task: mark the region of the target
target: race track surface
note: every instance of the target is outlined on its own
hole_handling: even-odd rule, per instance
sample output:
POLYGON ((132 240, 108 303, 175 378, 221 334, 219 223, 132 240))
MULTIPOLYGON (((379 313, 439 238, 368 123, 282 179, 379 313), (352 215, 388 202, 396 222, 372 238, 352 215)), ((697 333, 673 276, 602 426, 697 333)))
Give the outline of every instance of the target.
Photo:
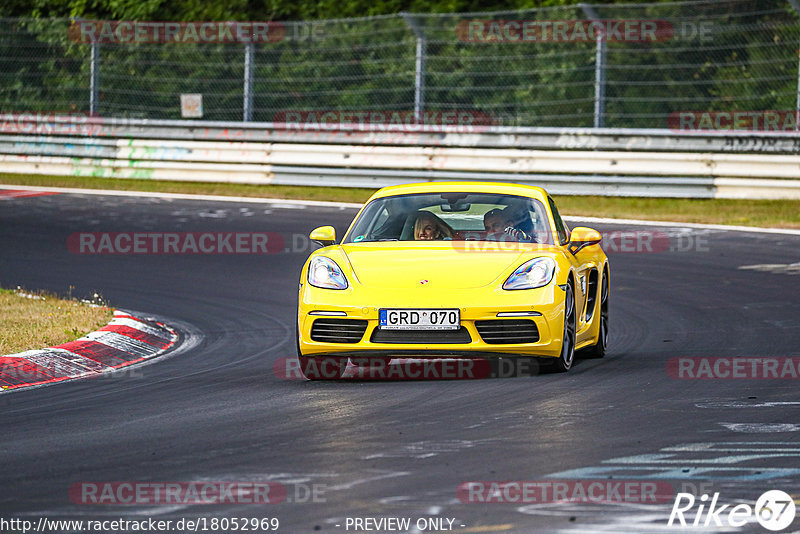
MULTIPOLYGON (((312 248, 304 237, 315 227, 332 223, 340 237, 355 213, 350 209, 62 194, 0 200, 0 284, 86 296, 100 292, 113 306, 155 315, 181 331, 188 346, 155 362, 109 377, 0 394, 0 517, 29 519, 199 518, 278 517, 281 532, 346 532, 347 518, 395 517, 419 518, 452 518, 452 532, 665 532, 676 492, 719 494, 719 503, 753 503, 765 490, 782 489, 797 498, 800 475, 800 398, 797 379, 680 379, 669 375, 668 361, 681 357, 800 358, 800 275, 789 268, 739 269, 754 265, 800 262, 800 236, 663 228, 672 249, 654 253, 609 251, 612 274, 610 353, 603 360, 579 360, 570 373, 480 380, 457 380, 308 382, 277 377, 272 364, 295 353, 294 318, 298 271, 312 248), (92 255, 70 252, 67 239, 75 232, 273 232, 282 235, 289 251, 263 255, 92 255), (289 500, 278 504, 80 504, 69 497, 73 484, 94 481, 168 482, 223 481, 283 483, 289 500), (457 488, 468 481, 599 480, 666 482, 674 491, 659 503, 462 502, 457 488), (317 489, 317 498, 306 498, 308 489, 317 489)), ((707 527, 707 531, 768 532, 751 518, 743 528, 707 527)), ((600 232, 649 229, 602 225, 600 232)), ((694 521, 697 506, 685 517, 694 521)))

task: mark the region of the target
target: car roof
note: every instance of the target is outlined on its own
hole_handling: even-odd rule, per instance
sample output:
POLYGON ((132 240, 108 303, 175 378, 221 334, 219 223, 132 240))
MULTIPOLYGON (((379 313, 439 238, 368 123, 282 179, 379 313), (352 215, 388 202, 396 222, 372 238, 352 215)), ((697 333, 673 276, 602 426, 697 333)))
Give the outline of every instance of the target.
POLYGON ((547 197, 546 191, 540 187, 504 182, 422 182, 384 187, 371 196, 369 200, 386 197, 411 194, 456 192, 479 193, 489 193, 513 195, 530 197, 545 202, 547 197))

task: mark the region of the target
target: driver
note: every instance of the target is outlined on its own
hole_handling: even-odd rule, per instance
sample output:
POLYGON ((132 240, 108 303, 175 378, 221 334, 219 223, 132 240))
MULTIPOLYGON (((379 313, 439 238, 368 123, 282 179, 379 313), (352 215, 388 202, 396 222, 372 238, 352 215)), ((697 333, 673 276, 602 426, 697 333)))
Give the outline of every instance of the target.
POLYGON ((484 227, 488 234, 503 235, 507 235, 518 241, 525 242, 532 242, 533 238, 520 229, 515 227, 509 208, 502 209, 496 208, 487 212, 484 216, 484 227))

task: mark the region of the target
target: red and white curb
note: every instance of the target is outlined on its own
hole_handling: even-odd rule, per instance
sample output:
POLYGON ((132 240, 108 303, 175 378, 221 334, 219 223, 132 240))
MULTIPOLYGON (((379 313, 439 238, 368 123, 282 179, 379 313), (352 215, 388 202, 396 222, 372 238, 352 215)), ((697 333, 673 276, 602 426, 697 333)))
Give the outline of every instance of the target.
POLYGON ((104 327, 77 340, 49 348, 29 351, 0 357, 0 390, 10 390, 79 378, 90 378, 106 372, 135 364, 158 356, 174 346, 178 339, 178 334, 165 324, 152 320, 135 317, 126 312, 115 310, 113 320, 104 327))

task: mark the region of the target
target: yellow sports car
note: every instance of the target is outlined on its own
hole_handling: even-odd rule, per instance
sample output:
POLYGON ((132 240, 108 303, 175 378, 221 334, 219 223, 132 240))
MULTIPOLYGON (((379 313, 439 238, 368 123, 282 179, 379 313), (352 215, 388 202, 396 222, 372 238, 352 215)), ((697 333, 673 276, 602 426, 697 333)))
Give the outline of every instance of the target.
POLYGON ((569 231, 550 196, 541 188, 517 184, 462 182, 435 182, 387 187, 376 192, 360 210, 339 245, 332 226, 316 228, 309 237, 323 246, 311 254, 301 271, 297 323, 297 347, 301 370, 308 379, 341 378, 351 357, 356 363, 371 359, 532 357, 550 361, 555 370, 563 372, 571 368, 576 350, 582 349, 592 357, 603 357, 607 348, 608 326, 609 267, 599 232, 582 226, 569 231))

